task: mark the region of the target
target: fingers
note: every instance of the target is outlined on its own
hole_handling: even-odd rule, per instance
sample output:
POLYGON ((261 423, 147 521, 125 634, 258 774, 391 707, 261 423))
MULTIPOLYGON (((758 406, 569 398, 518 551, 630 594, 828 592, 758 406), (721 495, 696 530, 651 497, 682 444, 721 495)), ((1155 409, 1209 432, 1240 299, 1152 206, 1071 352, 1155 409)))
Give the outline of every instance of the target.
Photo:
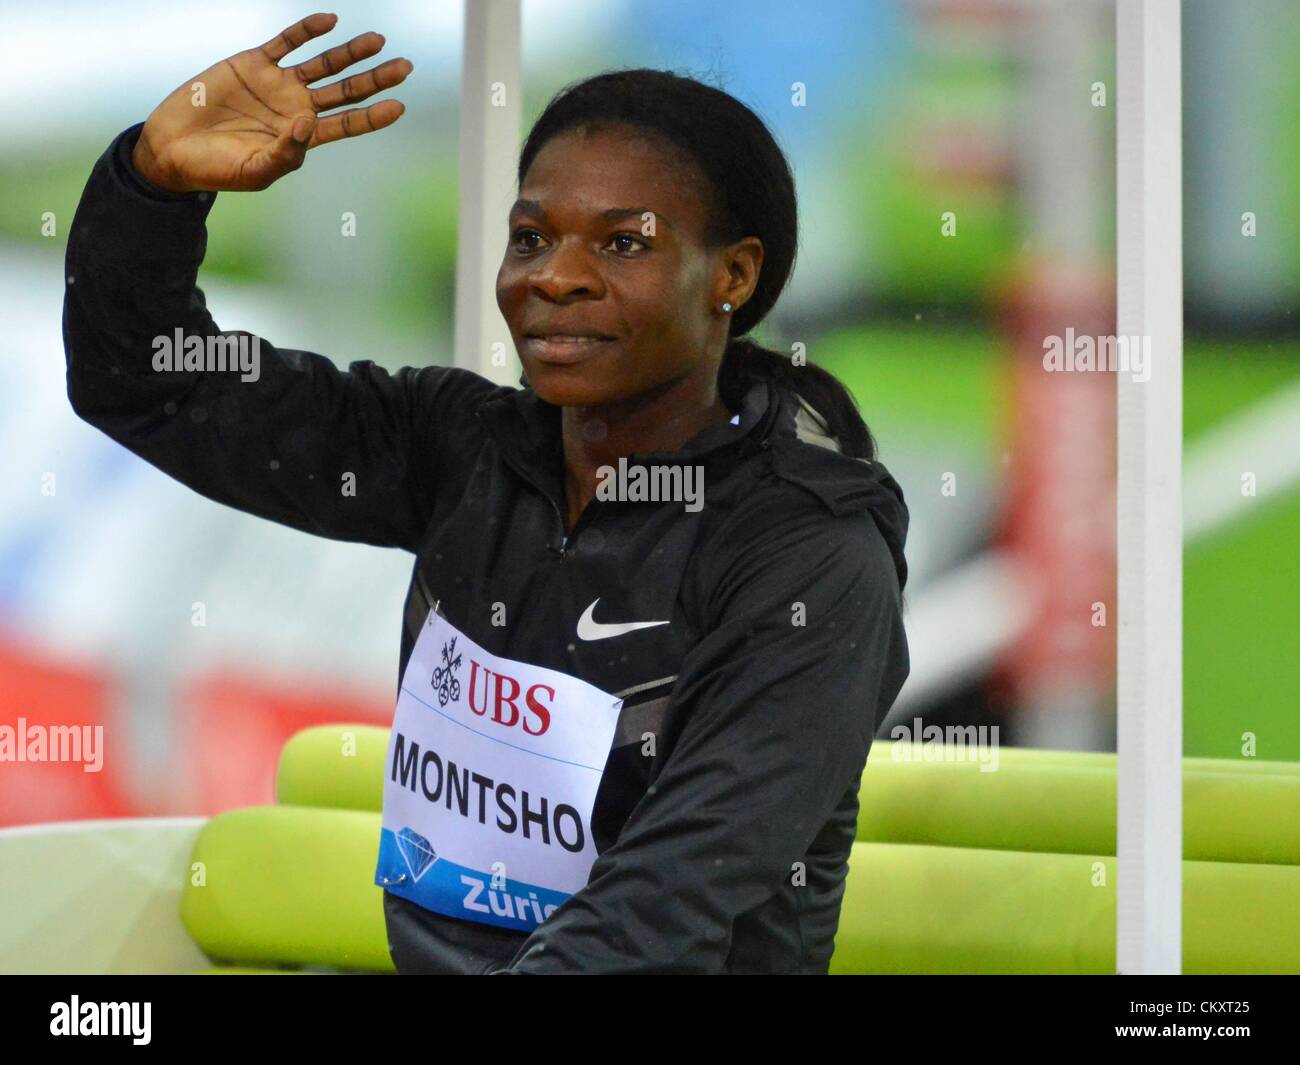
POLYGON ((385 39, 381 34, 372 31, 358 36, 342 45, 330 49, 295 67, 291 68, 305 85, 332 75, 361 60, 377 54, 385 45, 385 39))
POLYGON ((385 100, 365 108, 352 109, 320 119, 308 146, 312 148, 344 138, 358 136, 384 128, 394 123, 405 111, 404 105, 397 100, 385 100))
POLYGON ((372 69, 310 92, 313 105, 318 112, 332 109, 347 103, 356 103, 404 81, 414 67, 409 60, 399 57, 372 69))
POLYGON ((304 114, 295 118, 290 128, 290 139, 295 145, 303 147, 303 154, 318 124, 317 116, 304 114))
POLYGON ((254 156, 247 165, 245 175, 252 189, 264 188, 283 175, 300 167, 303 162, 311 140, 320 122, 315 115, 302 114, 297 116, 279 135, 273 145, 254 156))
POLYGON ((274 62, 278 62, 283 57, 309 40, 323 35, 333 29, 337 21, 337 14, 315 13, 294 24, 260 47, 261 51, 274 62))

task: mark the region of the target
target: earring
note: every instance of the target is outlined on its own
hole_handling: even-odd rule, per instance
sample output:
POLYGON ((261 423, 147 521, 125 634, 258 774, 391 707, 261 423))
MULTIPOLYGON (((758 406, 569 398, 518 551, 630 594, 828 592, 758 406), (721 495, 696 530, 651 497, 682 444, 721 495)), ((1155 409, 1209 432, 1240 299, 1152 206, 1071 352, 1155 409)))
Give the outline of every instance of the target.
POLYGON ((725 302, 722 306, 722 312, 727 313, 732 310, 732 306, 729 302, 725 302))

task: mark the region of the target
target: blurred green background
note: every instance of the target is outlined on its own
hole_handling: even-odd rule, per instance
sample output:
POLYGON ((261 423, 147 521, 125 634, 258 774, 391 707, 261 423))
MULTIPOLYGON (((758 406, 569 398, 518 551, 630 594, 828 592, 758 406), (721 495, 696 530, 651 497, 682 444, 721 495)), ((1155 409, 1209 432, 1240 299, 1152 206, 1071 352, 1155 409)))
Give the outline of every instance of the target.
MULTIPOLYGON (((943 614, 945 581, 988 550, 1009 497, 1016 358, 994 297, 1029 257, 1086 266, 1115 260, 1113 9, 1069 4, 1068 63, 1058 63, 1037 16, 1005 7, 832 0, 795 11, 773 0, 747 5, 745 15, 681 0, 556 0, 524 5, 525 126, 566 82, 616 66, 664 66, 720 84, 756 109, 789 154, 800 190, 801 244, 795 279, 758 337, 778 349, 796 340, 852 389, 912 510, 909 599, 943 614), (946 503, 937 492, 939 472, 959 467, 971 489, 946 503), (792 84, 807 86, 807 107, 791 106, 792 84), (958 235, 943 237, 939 218, 953 211, 958 235), (1104 107, 1091 102, 1097 82, 1109 93, 1104 107)), ((223 510, 171 483, 79 423, 66 406, 59 318, 65 237, 90 167, 119 131, 141 120, 168 91, 219 57, 260 42, 303 13, 288 3, 203 5, 187 2, 134 4, 133 34, 116 49, 121 17, 86 1, 4 9, 14 61, 0 75, 6 98, 31 101, 0 116, 0 295, 14 347, 0 378, 0 649, 21 681, 84 670, 127 736, 114 786, 120 810, 189 813, 253 800, 209 771, 209 793, 194 790, 205 757, 194 741, 209 678, 236 678, 273 706, 283 690, 325 692, 307 701, 336 715, 390 709, 398 617, 410 560, 394 552, 324 543, 223 510), (199 631, 187 624, 192 601, 206 601, 213 623, 199 631), (39 496, 43 473, 60 472, 58 499, 39 496)), ((460 3, 342 4, 339 27, 319 47, 377 28, 417 69, 398 95, 409 107, 401 122, 371 142, 326 146, 299 172, 263 193, 217 197, 200 281, 218 324, 327 354, 341 365, 365 357, 389 366, 451 362, 456 250, 460 3), (343 212, 356 214, 357 237, 341 234, 343 212)), ((1300 6, 1280 0, 1241 6, 1189 0, 1183 5, 1185 286, 1184 437, 1187 451, 1300 385, 1300 206, 1294 193, 1300 147, 1300 6), (1241 235, 1242 211, 1258 215, 1257 236, 1241 235)), ((1292 479, 1190 544, 1184 555, 1184 753, 1237 759, 1250 732, 1263 759, 1300 759, 1297 545, 1300 486, 1292 479)), ((1022 706, 1001 699, 988 661, 906 707, 929 720, 1001 724, 1005 741, 1100 749, 1113 742, 1113 677, 1091 694, 1092 728, 1054 734, 1017 731, 1022 706)), ((238 742, 274 753, 298 720, 265 712, 238 742)), ((943 671, 943 654, 916 634, 914 681, 943 671)), ((12 820, 66 816, 29 805, 12 820)), ((1276 447, 1300 451, 1294 429, 1276 447)))

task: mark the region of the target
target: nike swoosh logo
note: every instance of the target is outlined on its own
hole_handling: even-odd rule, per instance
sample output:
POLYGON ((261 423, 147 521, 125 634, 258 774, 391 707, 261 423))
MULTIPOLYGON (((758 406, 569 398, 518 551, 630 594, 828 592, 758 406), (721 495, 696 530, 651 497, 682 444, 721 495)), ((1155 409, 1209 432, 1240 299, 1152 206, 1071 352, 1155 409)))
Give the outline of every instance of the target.
POLYGON ((594 612, 599 598, 592 602, 578 621, 577 632, 579 639, 586 641, 600 640, 618 636, 645 628, 668 624, 669 621, 634 622, 617 624, 602 624, 594 621, 594 612))

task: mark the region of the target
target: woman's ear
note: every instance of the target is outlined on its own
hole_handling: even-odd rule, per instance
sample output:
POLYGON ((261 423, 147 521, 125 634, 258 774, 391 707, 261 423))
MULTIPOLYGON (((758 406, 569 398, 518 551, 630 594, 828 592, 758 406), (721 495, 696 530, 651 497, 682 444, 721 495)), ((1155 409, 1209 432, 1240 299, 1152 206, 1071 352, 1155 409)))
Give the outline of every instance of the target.
POLYGON ((758 277, 763 271, 763 242, 756 237, 747 237, 742 241, 738 241, 727 249, 727 278, 720 303, 725 299, 737 311, 751 299, 758 286, 758 277))

